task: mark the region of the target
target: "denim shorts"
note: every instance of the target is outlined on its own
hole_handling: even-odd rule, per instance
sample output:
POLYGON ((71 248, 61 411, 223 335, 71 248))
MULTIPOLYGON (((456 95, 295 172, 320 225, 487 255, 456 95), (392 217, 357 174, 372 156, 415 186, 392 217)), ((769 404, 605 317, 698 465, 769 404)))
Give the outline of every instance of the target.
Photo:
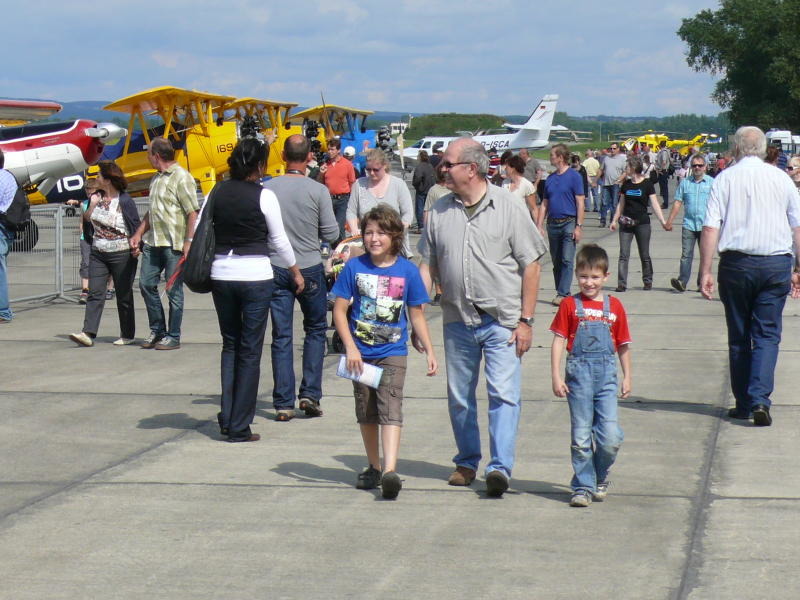
POLYGON ((402 426, 403 420, 402 407, 403 389, 406 372, 407 356, 403 355, 363 361, 383 368, 384 372, 379 386, 376 390, 358 382, 353 382, 355 400, 355 411, 358 424, 376 424, 402 426))

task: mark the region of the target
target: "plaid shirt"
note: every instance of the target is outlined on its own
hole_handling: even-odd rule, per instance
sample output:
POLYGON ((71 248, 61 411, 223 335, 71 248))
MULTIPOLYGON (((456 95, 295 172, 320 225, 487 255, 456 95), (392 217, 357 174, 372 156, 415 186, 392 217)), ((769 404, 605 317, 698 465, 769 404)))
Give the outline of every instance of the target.
POLYGON ((199 209, 195 181, 191 174, 175 162, 170 167, 154 176, 150 185, 150 204, 149 215, 150 229, 144 234, 143 241, 148 245, 158 247, 171 247, 176 251, 182 251, 186 234, 186 227, 187 215, 199 209))

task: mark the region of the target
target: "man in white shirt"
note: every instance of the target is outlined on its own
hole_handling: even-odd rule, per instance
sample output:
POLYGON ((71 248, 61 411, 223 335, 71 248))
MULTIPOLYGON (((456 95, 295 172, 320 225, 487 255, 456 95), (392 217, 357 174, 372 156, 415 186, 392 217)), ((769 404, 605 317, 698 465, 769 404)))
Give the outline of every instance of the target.
POLYGON ((725 308, 728 336, 731 385, 736 404, 727 414, 736 419, 753 419, 756 426, 771 426, 770 405, 781 334, 783 306, 790 291, 793 298, 800 297, 800 267, 792 255, 793 245, 800 248, 800 198, 793 182, 786 173, 762 161, 766 153, 766 136, 757 127, 742 127, 734 134, 736 164, 719 174, 712 185, 701 238, 701 292, 710 300, 715 286, 711 266, 715 246, 720 254, 718 273, 720 297, 725 308))

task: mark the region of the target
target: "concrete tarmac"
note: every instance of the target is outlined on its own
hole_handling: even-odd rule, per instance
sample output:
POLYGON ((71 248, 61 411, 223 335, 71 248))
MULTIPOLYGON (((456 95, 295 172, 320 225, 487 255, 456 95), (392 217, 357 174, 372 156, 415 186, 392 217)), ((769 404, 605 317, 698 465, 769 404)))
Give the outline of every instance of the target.
MULTIPOLYGON (((383 501, 379 492, 355 490, 356 475, 367 464, 354 416, 351 383, 335 376, 338 355, 325 358, 323 417, 278 423, 271 402, 272 376, 266 347, 254 430, 263 436, 258 443, 227 444, 217 431, 220 339, 211 297, 187 292, 182 349, 168 353, 111 345, 118 332, 115 306, 108 304, 95 347, 78 349, 66 336, 82 325, 83 307, 66 303, 14 305, 16 320, 1 327, 0 453, 0 598, 19 600, 109 598, 476 598, 755 599, 800 597, 795 555, 800 527, 800 470, 796 453, 800 438, 797 356, 800 349, 800 303, 788 299, 784 315, 784 335, 776 377, 772 427, 761 428, 723 416, 731 404, 722 303, 703 300, 697 292, 673 293, 668 280, 677 275, 681 229, 666 233, 655 224, 651 246, 655 275, 654 290, 643 292, 638 254, 633 249, 627 292, 619 295, 628 312, 632 334, 633 396, 619 404, 625 436, 606 501, 583 509, 569 507, 569 417, 566 401, 552 396, 549 371, 553 286, 549 257, 544 262, 532 350, 524 357, 523 406, 512 486, 502 499, 487 498, 482 473, 470 488, 447 486, 455 449, 447 411, 440 309, 426 310, 442 369, 438 377, 426 378, 424 358, 412 351, 405 391, 405 420, 399 466, 404 486, 397 501, 383 501)), ((613 258, 607 291, 616 287, 617 234, 599 228, 596 213, 587 215, 584 239, 601 243, 613 258)), ((478 401, 487 455, 485 384, 481 379, 478 401)), ((138 337, 147 334, 147 320, 142 301, 136 296, 138 337)), ((302 327, 296 317, 295 361, 299 372, 302 327)))

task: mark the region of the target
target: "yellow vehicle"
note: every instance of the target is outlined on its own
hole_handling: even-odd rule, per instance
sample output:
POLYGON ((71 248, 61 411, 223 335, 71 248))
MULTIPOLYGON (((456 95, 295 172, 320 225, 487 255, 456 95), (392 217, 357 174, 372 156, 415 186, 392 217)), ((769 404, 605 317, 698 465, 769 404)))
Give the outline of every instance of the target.
POLYGON ((688 156, 692 149, 699 149, 708 142, 714 142, 720 137, 714 134, 701 133, 690 139, 676 139, 671 138, 665 133, 657 133, 650 130, 648 132, 625 139, 618 143, 628 151, 638 149, 642 144, 647 143, 654 152, 658 150, 661 141, 666 141, 667 147, 678 152, 683 156, 688 156))
POLYGON ((271 146, 268 174, 274 176, 284 174, 285 166, 280 158, 283 141, 290 133, 285 126, 288 113, 297 104, 250 98, 240 98, 172 87, 160 87, 143 91, 108 105, 105 110, 129 113, 129 132, 138 123, 139 131, 129 136, 115 148, 110 148, 105 157, 115 159, 130 182, 149 182, 155 172, 148 159, 146 149, 153 137, 160 136, 170 139, 176 149, 176 161, 196 178, 204 195, 208 194, 215 184, 229 169, 227 161, 239 138, 245 135, 262 134, 271 146), (153 128, 148 121, 157 118, 163 123, 153 128))

